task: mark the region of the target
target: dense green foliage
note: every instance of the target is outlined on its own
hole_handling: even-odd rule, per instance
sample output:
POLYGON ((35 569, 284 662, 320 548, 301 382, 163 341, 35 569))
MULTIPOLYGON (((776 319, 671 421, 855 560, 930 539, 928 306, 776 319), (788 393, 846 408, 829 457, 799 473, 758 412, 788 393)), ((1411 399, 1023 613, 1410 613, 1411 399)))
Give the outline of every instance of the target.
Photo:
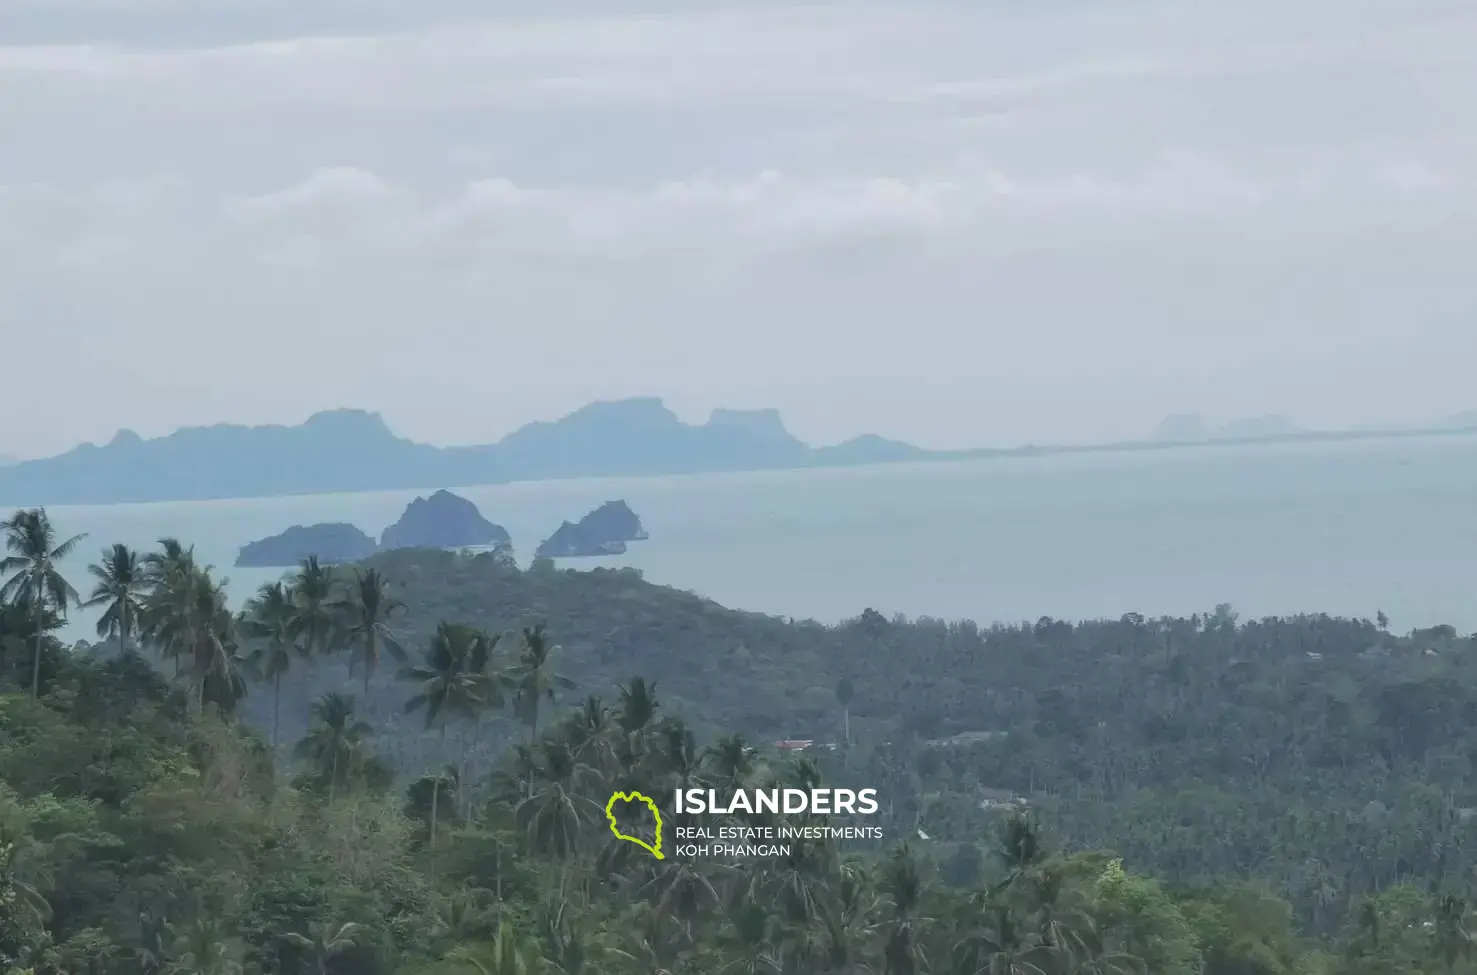
MULTIPOLYGON (((1470 762, 1476 757, 1473 644, 1445 627, 1395 638, 1379 623, 1312 617, 1240 623, 1228 609, 1190 618, 995 627, 863 616, 835 628, 735 612, 621 572, 519 571, 494 559, 425 551, 390 553, 345 571, 308 564, 230 613, 222 584, 177 541, 145 555, 112 545, 91 569, 104 651, 64 650, 53 635, 77 593, 58 570, 60 540, 42 512, 21 512, 5 524, 7 601, 0 609, 0 971, 40 975, 494 973, 815 973, 1065 975, 1082 972, 1236 975, 1475 972, 1466 897, 1474 872, 1470 762), (748 860, 651 855, 611 837, 602 812, 611 791, 637 788, 668 808, 671 789, 819 783, 877 788, 884 841, 790 840, 789 855, 748 860), (790 756, 744 743, 762 736, 829 739, 839 746, 790 756)), ((775 816, 737 816, 734 823, 772 825, 775 816)), ((671 816, 667 829, 716 822, 671 816)))

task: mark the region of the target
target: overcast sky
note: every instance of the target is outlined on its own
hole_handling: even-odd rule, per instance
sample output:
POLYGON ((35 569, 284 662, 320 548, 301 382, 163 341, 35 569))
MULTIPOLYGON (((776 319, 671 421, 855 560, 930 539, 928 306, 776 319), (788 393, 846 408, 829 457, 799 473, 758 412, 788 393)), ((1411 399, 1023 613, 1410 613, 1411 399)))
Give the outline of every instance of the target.
POLYGON ((597 399, 660 394, 686 419, 717 406, 778 406, 801 437, 827 443, 867 430, 937 446, 1107 439, 1144 434, 1167 412, 1198 409, 1216 418, 1281 411, 1309 427, 1425 418, 1477 405, 1477 5, 1468 0, 984 0, 769 7, 706 0, 4 0, 0 7, 0 350, 5 415, 0 452, 36 456, 130 427, 146 435, 217 421, 297 422, 316 409, 349 405, 378 409, 399 433, 435 443, 482 442, 597 399))

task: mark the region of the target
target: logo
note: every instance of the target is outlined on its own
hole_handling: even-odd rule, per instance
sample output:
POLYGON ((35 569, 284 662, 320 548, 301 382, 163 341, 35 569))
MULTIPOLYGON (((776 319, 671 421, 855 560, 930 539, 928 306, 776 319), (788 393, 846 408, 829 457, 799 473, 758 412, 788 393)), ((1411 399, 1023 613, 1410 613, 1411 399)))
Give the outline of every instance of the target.
POLYGON ((606 806, 605 812, 611 831, 616 838, 633 843, 652 853, 659 860, 666 859, 661 851, 662 843, 662 816, 655 802, 641 793, 634 792, 618 792, 612 795, 606 806), (654 843, 650 845, 640 838, 620 832, 615 816, 614 809, 616 801, 635 802, 643 803, 651 813, 655 824, 654 843))
POLYGON ((878 812, 875 789, 852 790, 820 788, 807 790, 787 788, 751 791, 739 790, 722 799, 716 790, 676 790, 674 800, 676 813, 730 815, 736 812, 748 814, 763 813, 793 815, 807 812, 818 815, 872 815, 878 812))

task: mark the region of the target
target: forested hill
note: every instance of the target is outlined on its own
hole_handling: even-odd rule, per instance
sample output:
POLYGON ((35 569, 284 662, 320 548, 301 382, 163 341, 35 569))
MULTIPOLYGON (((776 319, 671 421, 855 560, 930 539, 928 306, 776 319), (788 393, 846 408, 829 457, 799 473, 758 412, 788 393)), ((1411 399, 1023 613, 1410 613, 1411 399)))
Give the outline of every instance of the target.
MULTIPOLYGON (((668 700, 721 727, 765 738, 836 738, 842 715, 834 691, 844 677, 855 688, 849 711, 858 725, 929 740, 972 731, 1011 729, 1042 742, 1091 742, 1107 731, 1115 750, 1176 753, 1193 744, 1215 751, 1215 769, 1238 777, 1249 769, 1312 761, 1330 748, 1395 752, 1465 731, 1442 710, 1403 698, 1424 693, 1467 694, 1471 645, 1443 627, 1396 638, 1373 622, 1316 615, 1242 622, 1227 607, 1190 617, 1152 620, 1136 615, 1077 624, 1052 620, 982 629, 972 622, 889 619, 873 609, 835 627, 733 610, 691 593, 646 582, 634 569, 562 570, 543 562, 523 572, 490 556, 403 550, 377 555, 364 564, 382 571, 408 609, 392 625, 411 646, 424 639, 440 620, 453 619, 500 632, 531 621, 546 621, 586 693, 607 693, 634 672, 657 680, 668 700), (1264 734, 1277 740, 1272 753, 1253 756, 1264 734), (1222 734, 1229 725, 1257 732, 1249 738, 1222 734), (1326 721, 1339 730, 1338 741, 1322 741, 1326 721)), ((319 686, 294 691, 310 698, 319 686)))
MULTIPOLYGON (((390 628, 409 649, 422 646, 440 621, 454 620, 513 638, 519 625, 545 621, 581 694, 609 695, 634 672, 658 683, 667 702, 697 722, 763 739, 838 739, 844 715, 835 691, 843 679, 852 687, 849 709, 853 727, 880 738, 931 740, 970 732, 1009 731, 1018 768, 1015 785, 1119 790, 1148 778, 1255 780, 1359 768, 1360 791, 1375 799, 1407 760, 1421 769, 1428 753, 1477 740, 1468 720, 1477 714, 1477 658, 1471 641, 1442 626, 1397 638, 1373 622, 1316 615, 1242 622, 1227 608, 1185 618, 1150 620, 1137 615, 1075 624, 1054 620, 982 629, 970 622, 888 619, 872 609, 836 627, 728 609, 698 595, 646 582, 634 569, 564 570, 545 562, 523 571, 487 556, 409 549, 377 555, 363 565, 381 571, 406 609, 393 618, 390 628)), ((352 688, 343 658, 327 658, 283 686, 284 738, 301 732, 308 702, 326 690, 352 688)), ((375 719, 394 720, 405 690, 382 674, 370 686, 365 703, 375 719)), ((253 714, 268 706, 259 693, 246 699, 253 714)))
MULTIPOLYGON (((371 560, 410 608, 394 624, 411 648, 424 643, 440 620, 455 619, 500 633, 532 621, 546 621, 576 687, 562 693, 569 702, 592 693, 613 701, 631 673, 653 681, 665 705, 706 735, 736 730, 757 741, 797 738, 839 743, 847 719, 857 744, 848 761, 850 781, 886 782, 897 807, 939 842, 967 842, 989 828, 978 795, 1002 792, 1029 798, 1062 839, 1077 848, 1115 847, 1168 878, 1193 884, 1256 877, 1287 893, 1307 923, 1327 931, 1359 895, 1408 880, 1428 886, 1477 868, 1477 645, 1445 626, 1394 636, 1377 621, 1316 615, 1242 622, 1227 606, 1186 618, 1026 623, 982 629, 970 622, 888 619, 871 609, 838 627, 735 611, 689 593, 647 583, 634 570, 516 570, 488 557, 423 551, 386 553, 371 560)), ((431 761, 428 742, 402 714, 408 688, 377 679, 365 701, 373 722, 400 726, 404 761, 420 768, 431 761)), ((328 689, 363 689, 335 669, 295 680, 283 701, 284 740, 299 736, 310 700, 328 689)), ((269 699, 258 693, 246 705, 265 720, 269 699)))
POLYGON ((835 628, 736 612, 621 571, 518 570, 493 556, 398 550, 345 570, 309 563, 232 614, 223 583, 178 541, 144 553, 113 545, 90 568, 97 598, 128 652, 67 650, 57 643, 60 534, 40 510, 4 522, 9 602, 0 606, 0 971, 7 975, 296 975, 646 974, 1065 975, 1367 975, 1475 972, 1477 855, 1477 644, 1446 627, 1393 636, 1383 622, 1313 616, 1241 622, 1228 607, 1182 619, 1028 623, 998 627, 887 619, 871 609, 835 628), (825 839, 753 862, 641 857, 610 836, 601 809, 612 790, 808 786, 820 782, 878 790, 883 848, 825 839), (784 734, 838 745, 788 757, 760 739, 784 734))

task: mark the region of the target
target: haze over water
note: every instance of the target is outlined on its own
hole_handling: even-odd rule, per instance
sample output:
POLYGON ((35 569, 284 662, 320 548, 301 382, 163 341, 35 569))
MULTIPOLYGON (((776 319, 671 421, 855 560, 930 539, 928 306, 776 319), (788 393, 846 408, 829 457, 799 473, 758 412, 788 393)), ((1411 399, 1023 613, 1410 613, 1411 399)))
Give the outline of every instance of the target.
MULTIPOLYGON (((1477 630, 1477 436, 1397 441, 1204 448, 779 472, 534 482, 455 489, 511 533, 520 563, 526 565, 541 538, 605 500, 625 498, 652 534, 623 557, 561 562, 569 568, 634 565, 651 581, 696 591, 730 607, 833 622, 872 606, 882 612, 995 622, 1052 616, 1071 620, 1128 613, 1188 615, 1226 601, 1245 616, 1320 612, 1371 617, 1382 608, 1400 630, 1442 622, 1477 630)), ((205 502, 49 507, 60 534, 90 533, 67 570, 86 595, 85 565, 115 540, 146 548, 169 534, 196 545, 199 556, 229 577, 238 602, 280 570, 232 568, 238 546, 296 524, 346 520, 377 536, 416 493, 400 491, 205 502)), ((93 616, 74 613, 67 639, 92 638, 93 616)))

